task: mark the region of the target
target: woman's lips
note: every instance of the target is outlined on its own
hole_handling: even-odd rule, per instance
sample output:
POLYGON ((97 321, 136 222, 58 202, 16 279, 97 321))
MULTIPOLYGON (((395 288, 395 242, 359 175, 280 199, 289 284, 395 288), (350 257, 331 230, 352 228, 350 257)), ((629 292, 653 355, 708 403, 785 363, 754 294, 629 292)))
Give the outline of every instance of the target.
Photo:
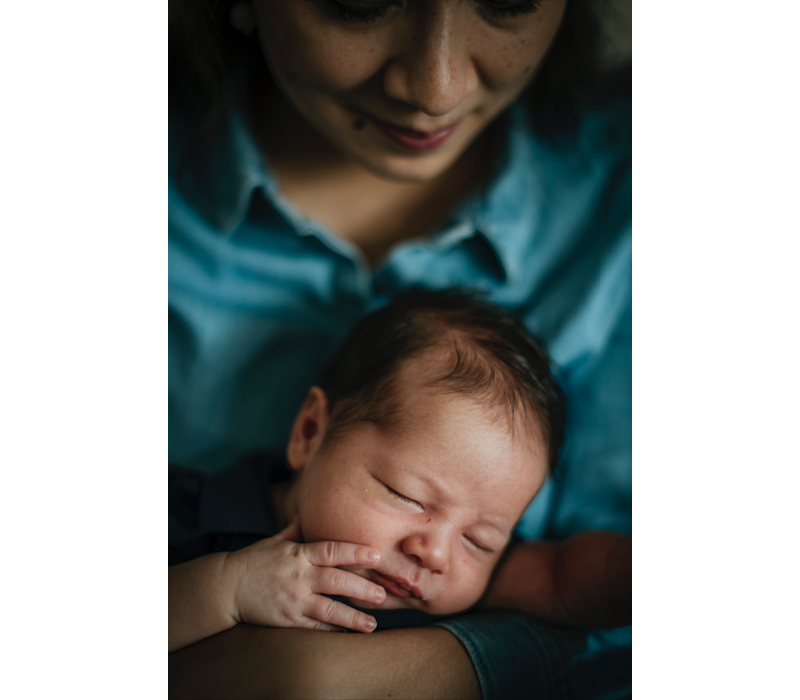
POLYGON ((381 574, 375 571, 371 571, 374 581, 382 586, 389 592, 399 597, 405 598, 414 597, 422 599, 422 597, 418 589, 409 583, 402 579, 398 579, 381 574))
POLYGON ((444 144, 455 131, 460 123, 460 121, 438 130, 426 133, 395 126, 370 117, 373 122, 382 133, 393 142, 408 150, 416 152, 422 152, 434 150, 444 144))

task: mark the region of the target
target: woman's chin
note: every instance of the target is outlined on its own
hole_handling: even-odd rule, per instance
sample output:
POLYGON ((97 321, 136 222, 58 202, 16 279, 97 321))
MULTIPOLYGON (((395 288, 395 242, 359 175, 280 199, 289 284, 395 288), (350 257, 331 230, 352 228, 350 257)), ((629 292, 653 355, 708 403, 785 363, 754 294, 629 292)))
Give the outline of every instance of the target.
POLYGON ((383 180, 404 184, 420 184, 433 181, 440 176, 458 159, 449 154, 432 154, 419 158, 404 156, 400 154, 371 152, 364 154, 356 152, 352 155, 352 159, 370 173, 383 180))

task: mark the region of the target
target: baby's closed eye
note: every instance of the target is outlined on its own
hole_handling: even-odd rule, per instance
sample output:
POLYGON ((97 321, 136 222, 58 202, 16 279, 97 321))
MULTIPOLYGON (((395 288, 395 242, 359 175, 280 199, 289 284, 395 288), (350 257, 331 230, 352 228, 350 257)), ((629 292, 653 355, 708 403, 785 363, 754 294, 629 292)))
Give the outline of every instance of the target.
POLYGON ((401 493, 392 488, 385 484, 384 485, 389 492, 398 499, 404 502, 415 505, 421 505, 414 500, 405 496, 401 493))

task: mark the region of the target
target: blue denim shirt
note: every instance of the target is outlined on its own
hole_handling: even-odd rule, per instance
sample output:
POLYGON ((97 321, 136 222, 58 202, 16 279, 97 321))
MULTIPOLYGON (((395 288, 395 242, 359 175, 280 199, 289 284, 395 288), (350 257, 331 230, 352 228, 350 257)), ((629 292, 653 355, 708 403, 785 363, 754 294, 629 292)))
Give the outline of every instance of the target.
MULTIPOLYGON (((170 116, 169 244, 169 460, 213 473, 252 449, 283 449, 295 414, 330 352, 359 318, 413 285, 436 289, 456 285, 482 289, 490 300, 515 313, 546 345, 559 368, 569 407, 566 441, 556 478, 550 479, 525 514, 516 532, 525 538, 562 537, 587 528, 631 531, 631 109, 629 101, 587 114, 573 135, 549 142, 533 135, 521 106, 510 108, 503 155, 490 182, 459 206, 435 235, 400 243, 372 270, 360 250, 318 221, 311 220, 283 197, 266 158, 259 151, 245 111, 233 111, 218 137, 200 153, 181 180, 177 168, 195 123, 176 114, 170 116)), ((485 694, 494 686, 478 667, 499 668, 473 656, 485 694)), ((588 648, 608 649, 608 633, 590 637, 588 648)), ((611 633, 615 645, 629 644, 630 633, 611 633)), ((490 692, 513 693, 510 685, 490 692)))

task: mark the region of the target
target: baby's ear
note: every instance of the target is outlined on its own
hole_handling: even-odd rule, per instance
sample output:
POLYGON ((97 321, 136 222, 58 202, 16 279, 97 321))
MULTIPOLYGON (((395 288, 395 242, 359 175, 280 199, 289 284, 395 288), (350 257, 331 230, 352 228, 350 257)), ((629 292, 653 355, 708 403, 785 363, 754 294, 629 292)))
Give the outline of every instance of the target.
POLYGON ((329 413, 327 396, 323 390, 318 387, 312 387, 309 392, 305 401, 295 419, 287 449, 287 461, 294 470, 301 471, 310 455, 314 453, 320 444, 328 422, 329 413))

